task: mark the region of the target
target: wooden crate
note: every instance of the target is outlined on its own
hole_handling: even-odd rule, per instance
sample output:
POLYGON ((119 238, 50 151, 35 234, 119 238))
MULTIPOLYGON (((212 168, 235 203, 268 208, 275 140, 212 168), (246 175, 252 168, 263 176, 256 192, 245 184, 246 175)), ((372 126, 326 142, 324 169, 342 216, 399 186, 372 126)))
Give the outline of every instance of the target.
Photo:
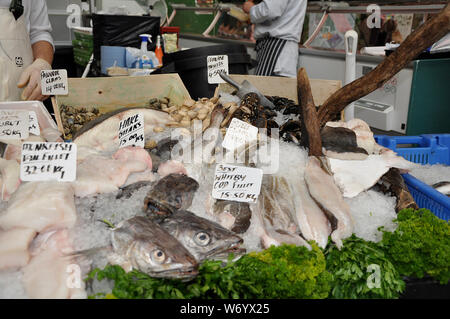
POLYGON ((61 119, 60 110, 61 105, 69 105, 73 107, 78 108, 89 106, 97 107, 101 114, 125 107, 134 107, 147 106, 150 99, 167 97, 176 104, 182 104, 185 99, 189 99, 190 95, 178 74, 159 74, 149 76, 133 77, 129 76, 123 77, 74 78, 68 78, 69 94, 56 96, 52 100, 53 108, 58 128, 62 133, 64 130, 61 119))

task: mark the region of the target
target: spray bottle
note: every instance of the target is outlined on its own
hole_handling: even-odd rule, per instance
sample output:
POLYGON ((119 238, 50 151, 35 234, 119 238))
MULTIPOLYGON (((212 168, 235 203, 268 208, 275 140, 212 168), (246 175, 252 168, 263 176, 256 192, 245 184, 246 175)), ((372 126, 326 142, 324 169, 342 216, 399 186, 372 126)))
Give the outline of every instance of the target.
POLYGON ((148 51, 148 41, 152 42, 151 41, 152 36, 149 34, 140 34, 141 42, 142 40, 141 45, 139 61, 139 68, 142 69, 151 69, 156 67, 154 63, 154 59, 152 59, 151 53, 154 53, 148 51))
POLYGON ((159 34, 157 37, 157 41, 156 45, 155 54, 159 62, 159 65, 157 66, 162 66, 163 62, 163 51, 161 47, 161 37, 159 34))

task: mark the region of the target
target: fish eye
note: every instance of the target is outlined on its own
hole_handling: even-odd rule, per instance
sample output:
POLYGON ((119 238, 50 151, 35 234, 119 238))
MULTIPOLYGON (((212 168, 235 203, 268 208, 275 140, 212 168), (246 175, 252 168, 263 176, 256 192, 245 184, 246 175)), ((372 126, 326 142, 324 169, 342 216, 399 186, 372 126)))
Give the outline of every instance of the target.
POLYGON ((208 233, 204 232, 200 232, 196 234, 194 238, 195 243, 201 246, 205 246, 209 244, 210 242, 210 236, 208 233))
POLYGON ((164 262, 166 258, 165 254, 162 250, 158 249, 157 249, 151 252, 151 259, 155 262, 160 264, 164 262))

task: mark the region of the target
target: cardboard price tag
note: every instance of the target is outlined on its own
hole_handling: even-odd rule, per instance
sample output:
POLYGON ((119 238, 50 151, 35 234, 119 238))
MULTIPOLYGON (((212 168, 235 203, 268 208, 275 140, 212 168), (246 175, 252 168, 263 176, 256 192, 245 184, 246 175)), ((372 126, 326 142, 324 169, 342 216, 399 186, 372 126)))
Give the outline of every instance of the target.
POLYGON ((132 146, 144 148, 145 144, 144 119, 143 115, 140 113, 131 116, 121 121, 119 125, 119 148, 123 148, 128 146, 132 146))
POLYGON ((42 95, 68 95, 68 83, 67 70, 63 69, 58 70, 41 70, 41 85, 42 95))
POLYGON ((215 175, 212 193, 213 198, 217 199, 233 201, 255 203, 257 200, 261 190, 263 172, 261 169, 230 165, 226 164, 218 164, 215 171, 215 175))
POLYGON ((23 181, 48 181, 71 182, 75 181, 76 177, 77 148, 76 144, 71 143, 43 142, 26 142, 22 144, 20 172, 20 179, 23 181))
POLYGON ((236 118, 233 118, 228 128, 224 139, 222 145, 226 149, 232 151, 240 147, 245 145, 245 144, 256 140, 258 136, 258 128, 236 118))
POLYGON ((219 73, 221 72, 225 72, 228 76, 229 72, 228 55, 216 55, 214 56, 207 56, 207 61, 208 83, 212 84, 227 83, 220 77, 219 73))
POLYGON ((0 110, 0 139, 27 139, 29 136, 29 116, 28 111, 6 110, 0 110))
POLYGON ((40 136, 40 128, 36 113, 35 111, 29 111, 29 133, 39 136, 40 136))

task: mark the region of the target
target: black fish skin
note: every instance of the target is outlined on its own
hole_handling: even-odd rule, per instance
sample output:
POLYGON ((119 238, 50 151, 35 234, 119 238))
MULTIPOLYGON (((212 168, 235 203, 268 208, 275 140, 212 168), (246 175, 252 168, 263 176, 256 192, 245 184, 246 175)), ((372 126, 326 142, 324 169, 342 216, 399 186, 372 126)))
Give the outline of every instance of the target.
POLYGON ((368 155, 367 151, 362 148, 358 147, 357 142, 357 138, 355 132, 349 129, 341 127, 335 127, 325 126, 321 131, 322 144, 325 149, 329 151, 333 151, 339 153, 360 153, 368 155))
POLYGON ((194 196, 199 187, 198 182, 188 176, 180 174, 169 174, 158 181, 156 185, 150 190, 144 201, 144 209, 146 214, 151 218, 152 216, 157 217, 159 216, 170 215, 173 211, 181 209, 188 209, 191 205, 194 196))

